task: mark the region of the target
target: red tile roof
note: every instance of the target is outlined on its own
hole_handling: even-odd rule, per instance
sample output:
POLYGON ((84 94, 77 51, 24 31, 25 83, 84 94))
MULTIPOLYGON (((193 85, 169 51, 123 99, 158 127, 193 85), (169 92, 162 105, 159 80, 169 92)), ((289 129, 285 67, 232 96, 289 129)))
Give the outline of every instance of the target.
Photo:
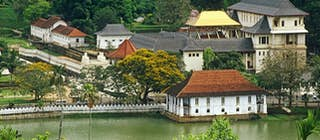
POLYGON ((117 59, 123 59, 127 56, 132 54, 137 50, 136 48, 130 40, 126 39, 123 43, 119 45, 119 47, 114 51, 108 54, 109 59, 110 58, 117 59))
POLYGON ((251 83, 242 76, 239 71, 233 70, 209 70, 207 71, 196 71, 192 73, 191 77, 184 81, 170 88, 167 92, 168 94, 172 94, 178 97, 193 97, 214 96, 228 96, 237 95, 260 94, 267 94, 267 92, 251 83))
POLYGON ((54 30, 53 28, 52 32, 64 35, 64 36, 75 37, 85 37, 86 35, 86 34, 75 28, 68 26, 61 25, 57 26, 54 30))
POLYGON ((54 24, 62 19, 60 18, 62 17, 55 16, 53 16, 48 19, 40 18, 32 22, 32 25, 35 26, 43 28, 50 28, 54 24))

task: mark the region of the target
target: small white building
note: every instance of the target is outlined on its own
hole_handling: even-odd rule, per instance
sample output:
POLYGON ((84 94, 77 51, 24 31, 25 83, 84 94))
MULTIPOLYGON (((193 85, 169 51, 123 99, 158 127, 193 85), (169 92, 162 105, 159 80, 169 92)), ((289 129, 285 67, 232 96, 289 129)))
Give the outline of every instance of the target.
POLYGON ((67 23, 62 20, 61 19, 61 18, 57 16, 53 16, 48 19, 40 18, 33 22, 32 21, 31 28, 31 35, 40 39, 44 42, 47 43, 51 43, 52 41, 51 32, 52 30, 60 25, 68 26, 67 25, 67 23))
POLYGON ((85 40, 86 34, 75 28, 69 26, 59 25, 59 26, 52 30, 52 35, 51 35, 53 43, 59 46, 70 47, 80 47, 87 46, 87 44, 85 44, 85 40))
POLYGON ((213 117, 220 115, 230 116, 242 119, 249 119, 250 115, 248 114, 260 114, 264 115, 267 114, 267 110, 266 97, 267 92, 260 88, 254 85, 244 78, 238 71, 234 70, 211 70, 209 71, 197 71, 193 72, 191 76, 184 81, 174 86, 167 90, 166 107, 167 112, 174 118, 184 118, 188 119, 193 118, 199 121, 203 118, 213 117))
POLYGON ((107 24, 104 29, 100 31, 95 33, 97 36, 97 48, 100 49, 117 49, 122 42, 127 39, 129 39, 132 37, 133 33, 129 31, 125 28, 123 24, 107 24))

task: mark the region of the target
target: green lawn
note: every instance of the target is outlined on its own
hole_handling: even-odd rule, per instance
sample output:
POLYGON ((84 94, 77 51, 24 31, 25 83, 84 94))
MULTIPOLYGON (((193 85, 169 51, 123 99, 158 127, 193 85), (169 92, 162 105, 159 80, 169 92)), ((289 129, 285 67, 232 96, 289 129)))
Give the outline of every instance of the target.
POLYGON ((306 116, 304 115, 295 115, 279 114, 268 114, 267 117, 261 119, 261 120, 272 121, 282 121, 297 120, 302 119, 306 116))
POLYGON ((142 32, 161 32, 159 31, 164 30, 168 31, 167 30, 171 31, 172 29, 172 27, 168 25, 147 25, 138 23, 134 23, 129 27, 132 32, 139 32, 137 33, 142 32))
POLYGON ((27 24, 24 22, 17 19, 17 15, 16 14, 12 8, 0 8, 0 27, 3 27, 15 29, 20 29, 24 28, 27 24))
POLYGON ((10 82, 11 78, 10 75, 4 75, 0 76, 0 82, 10 82))
POLYGON ((0 100, 0 105, 8 105, 9 103, 18 104, 23 104, 32 103, 36 103, 34 102, 32 97, 13 97, 7 98, 1 97, 0 100))
POLYGON ((36 49, 36 47, 29 44, 27 40, 16 38, 4 37, 0 37, 0 41, 2 41, 8 44, 9 45, 13 45, 17 44, 24 48, 29 49, 36 49))
POLYGON ((64 55, 59 53, 46 49, 42 49, 44 50, 40 50, 51 55, 56 56, 62 56, 64 55))

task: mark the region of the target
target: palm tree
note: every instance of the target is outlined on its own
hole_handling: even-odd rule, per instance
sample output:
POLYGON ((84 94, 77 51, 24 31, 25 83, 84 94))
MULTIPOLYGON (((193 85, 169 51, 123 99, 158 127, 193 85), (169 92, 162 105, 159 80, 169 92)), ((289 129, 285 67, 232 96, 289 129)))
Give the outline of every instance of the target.
MULTIPOLYGON (((54 66, 54 71, 52 79, 52 85, 54 85, 57 92, 61 101, 62 101, 62 96, 64 89, 63 90, 64 80, 63 75, 64 71, 64 67, 62 66, 56 66, 55 68, 54 66)), ((60 104, 61 109, 60 114, 60 120, 59 127, 58 140, 61 140, 62 130, 62 125, 64 116, 63 115, 63 104, 60 104)))
POLYGON ((83 98, 81 99, 87 100, 87 105, 89 108, 89 128, 88 139, 91 140, 91 131, 92 115, 92 109, 96 100, 98 100, 97 90, 96 89, 93 85, 94 84, 87 84, 89 83, 86 84, 85 83, 83 87, 84 91, 81 96, 83 98))
POLYGON ((4 128, 0 129, 0 139, 3 140, 17 140, 18 138, 19 137, 20 137, 17 130, 11 129, 13 128, 7 127, 5 126, 4 128))
POLYGON ((308 136, 309 136, 313 133, 315 133, 319 132, 320 124, 320 112, 319 110, 313 111, 309 110, 308 113, 307 118, 306 118, 303 120, 297 122, 298 138, 300 140, 307 140, 308 136))

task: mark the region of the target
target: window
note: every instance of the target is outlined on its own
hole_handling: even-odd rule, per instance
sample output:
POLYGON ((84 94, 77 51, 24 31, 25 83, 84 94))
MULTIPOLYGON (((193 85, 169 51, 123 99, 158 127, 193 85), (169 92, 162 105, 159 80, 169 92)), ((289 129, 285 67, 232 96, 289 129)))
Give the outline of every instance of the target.
POLYGON ((225 104, 225 98, 223 97, 221 97, 221 105, 224 106, 225 104))
POLYGON ((259 55, 260 57, 261 53, 259 50, 259 55))
POLYGON ((239 105, 240 103, 240 97, 238 95, 236 98, 236 105, 239 105))
POLYGON ((113 42, 115 42, 114 38, 112 41, 113 42))
POLYGON ((248 96, 248 103, 251 104, 252 103, 251 98, 251 96, 248 96))
POLYGON ((225 109, 223 108, 222 107, 221 112, 225 112, 225 109))
POLYGON ((263 56, 265 56, 265 51, 263 51, 263 56))
POLYGON ((77 37, 76 42, 79 43, 79 38, 78 39, 77 37))
POLYGON ((251 111, 253 109, 250 107, 248 107, 248 111, 251 111))
POLYGON ((210 98, 208 96, 207 101, 207 106, 210 106, 210 98))
POLYGON ((196 56, 199 57, 199 53, 197 53, 196 56))
POLYGON ((294 26, 297 26, 298 25, 298 21, 296 19, 294 22, 294 26))
POLYGON ((200 111, 197 109, 196 108, 195 113, 198 113, 200 111))
POLYGON ((285 25, 285 21, 281 21, 281 26, 284 27, 285 25))
POLYGON ((278 20, 274 20, 274 26, 277 27, 278 25, 278 20))
POLYGON ((121 39, 118 41, 122 42, 124 40, 121 39))
POLYGON ((194 56, 192 57, 195 57, 195 53, 191 54, 194 56))
POLYGON ((207 109, 207 113, 210 113, 210 109, 207 109))
POLYGON ((259 37, 259 44, 269 44, 269 38, 267 37, 259 37))
POLYGON ((189 53, 189 57, 193 56, 191 55, 193 54, 189 53))
POLYGON ((240 112, 238 111, 240 110, 238 106, 236 109, 236 112, 240 112))
POLYGON ((197 98, 195 98, 195 105, 199 105, 199 99, 197 98))

